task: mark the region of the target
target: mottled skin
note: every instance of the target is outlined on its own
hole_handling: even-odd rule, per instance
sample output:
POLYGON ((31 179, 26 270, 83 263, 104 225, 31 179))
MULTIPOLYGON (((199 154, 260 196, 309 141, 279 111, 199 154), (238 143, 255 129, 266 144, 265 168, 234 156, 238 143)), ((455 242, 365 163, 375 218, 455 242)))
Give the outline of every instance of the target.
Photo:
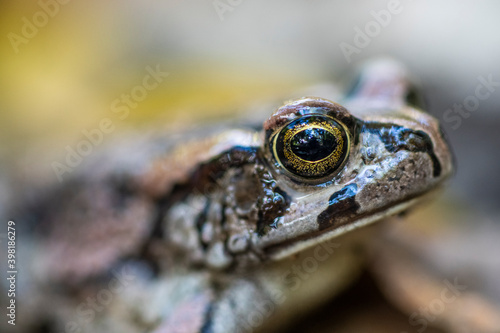
POLYGON ((294 317, 320 305, 347 286, 359 272, 364 260, 363 251, 358 251, 371 232, 371 228, 359 228, 407 209, 425 194, 438 187, 452 172, 451 155, 436 119, 406 102, 410 90, 402 70, 392 63, 383 62, 366 69, 352 92, 338 104, 323 98, 307 97, 288 102, 263 122, 262 129, 240 127, 222 130, 216 129, 205 137, 185 140, 174 148, 168 138, 147 139, 130 147, 137 155, 118 162, 118 168, 111 167, 117 160, 109 152, 102 154, 110 159, 108 170, 91 165, 63 189, 54 191, 51 205, 41 204, 37 206, 44 232, 42 285, 51 286, 58 282, 57 294, 66 310, 48 311, 59 314, 53 324, 62 332, 70 319, 80 323, 78 327, 84 332, 228 332, 265 331, 284 326, 294 317), (273 155, 270 138, 289 122, 312 113, 330 116, 345 125, 349 138, 349 155, 337 171, 319 180, 309 181, 294 177, 280 167, 273 155), (73 311, 85 297, 96 294, 110 278, 111 269, 129 271, 135 282, 121 291, 94 317, 73 311))

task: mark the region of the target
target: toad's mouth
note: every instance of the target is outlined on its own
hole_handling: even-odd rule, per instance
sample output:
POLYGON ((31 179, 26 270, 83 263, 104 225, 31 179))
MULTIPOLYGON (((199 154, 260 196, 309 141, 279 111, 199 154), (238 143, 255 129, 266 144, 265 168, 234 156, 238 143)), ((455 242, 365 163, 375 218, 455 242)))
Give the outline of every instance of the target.
POLYGON ((363 215, 359 215, 359 217, 341 225, 335 225, 323 230, 314 231, 297 238, 292 239, 276 244, 272 244, 264 248, 263 251, 268 259, 275 261, 283 259, 297 253, 307 249, 315 245, 332 239, 354 230, 374 223, 387 217, 395 215, 402 212, 421 201, 427 194, 422 194, 412 199, 399 202, 401 203, 387 205, 380 208, 374 212, 369 212, 363 215))

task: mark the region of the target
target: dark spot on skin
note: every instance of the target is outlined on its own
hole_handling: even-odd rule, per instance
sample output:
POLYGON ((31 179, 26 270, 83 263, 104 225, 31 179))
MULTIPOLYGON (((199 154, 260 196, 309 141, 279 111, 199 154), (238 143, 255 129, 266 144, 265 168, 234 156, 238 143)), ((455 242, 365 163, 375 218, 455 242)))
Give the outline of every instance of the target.
POLYGON ((221 223, 220 221, 221 227, 224 227, 226 224, 227 219, 226 216, 226 204, 224 201, 221 208, 221 223))
POLYGON ((291 202, 290 196, 284 191, 278 187, 275 187, 276 182, 269 183, 263 182, 264 195, 260 197, 257 205, 259 210, 258 215, 259 219, 257 223, 257 232, 259 236, 263 236, 272 228, 276 229, 279 218, 285 214, 291 202))
POLYGON ((204 208, 197 217, 196 222, 196 226, 198 233, 199 241, 204 251, 205 250, 206 251, 208 244, 205 243, 202 238, 202 233, 203 227, 207 219, 208 212, 210 207, 210 203, 211 203, 209 199, 207 199, 204 208))
POLYGON ((438 177, 441 173, 441 165, 436 155, 435 155, 432 141, 426 133, 420 130, 416 130, 392 124, 378 123, 367 122, 362 130, 379 136, 388 151, 392 153, 402 150, 406 150, 412 152, 423 152, 428 154, 431 159, 433 166, 433 176, 438 177))
POLYGON ((217 308, 216 304, 217 305, 224 296, 222 296, 223 292, 228 288, 227 284, 223 282, 213 278, 210 282, 210 286, 209 288, 211 292, 212 296, 210 301, 206 308, 203 320, 203 324, 200 329, 199 333, 211 333, 215 332, 214 325, 214 317, 216 314, 215 312, 217 308))
POLYGON ((260 184, 261 182, 259 176, 254 172, 252 166, 234 169, 230 178, 229 183, 232 190, 231 198, 226 197, 224 201, 228 200, 232 201, 231 204, 243 211, 248 212, 255 206, 256 200, 260 195, 262 190, 260 184))
POLYGON ((333 193, 329 199, 329 206, 318 216, 317 220, 320 230, 323 230, 338 224, 337 221, 342 223, 342 220, 349 219, 354 216, 359 208, 359 206, 355 199, 358 189, 356 184, 350 184, 341 189, 340 191, 333 193))
POLYGON ((214 332, 213 325, 213 321, 214 305, 211 301, 206 310, 203 321, 203 325, 200 330, 200 333, 212 333, 214 332))

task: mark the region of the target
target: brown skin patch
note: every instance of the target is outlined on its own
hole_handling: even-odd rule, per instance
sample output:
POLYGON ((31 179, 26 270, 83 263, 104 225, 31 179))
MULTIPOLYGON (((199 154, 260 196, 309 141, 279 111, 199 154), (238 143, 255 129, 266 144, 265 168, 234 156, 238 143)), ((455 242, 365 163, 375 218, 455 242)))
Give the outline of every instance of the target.
MULTIPOLYGON (((204 140, 185 143, 171 154, 152 162, 151 168, 139 178, 138 182, 142 191, 155 198, 158 198, 170 192, 175 183, 188 182, 190 177, 199 164, 203 163, 212 157, 211 148, 217 144, 221 144, 228 147, 232 147, 232 142, 222 142, 219 137, 215 136, 204 140)), ((234 155, 234 163, 237 163, 241 156, 234 155)))
MULTIPOLYGON (((209 161, 201 164, 197 169, 193 171, 187 182, 176 184, 170 194, 161 199, 158 217, 154 234, 159 238, 162 234, 163 217, 173 205, 186 199, 191 195, 208 195, 218 190, 226 198, 233 198, 233 206, 228 203, 235 212, 240 208, 243 212, 249 210, 247 214, 238 217, 245 221, 248 228, 262 234, 266 232, 271 228, 275 228, 277 219, 285 214, 291 202, 290 197, 281 189, 277 185, 276 181, 265 165, 262 159, 260 149, 256 147, 249 147, 237 146, 220 154, 209 161), (230 188, 235 188, 235 192, 229 193, 225 185, 219 185, 218 181, 223 179, 230 184, 230 188)), ((198 217, 197 223, 198 231, 202 230, 204 224, 208 221, 207 214, 210 209, 210 201, 198 217)))
POLYGON ((192 298, 180 304, 173 312, 168 319, 161 323, 159 327, 154 330, 153 333, 195 333, 207 331, 207 321, 206 317, 211 308, 211 304, 213 301, 213 295, 209 292, 199 294, 192 298))
POLYGON ((186 195, 195 190, 202 193, 206 193, 214 189, 214 183, 223 176, 225 172, 231 168, 237 168, 245 165, 258 163, 258 148, 254 147, 245 147, 239 146, 224 152, 207 162, 203 163, 191 173, 186 182, 175 185, 172 192, 168 197, 178 197, 179 192, 184 192, 186 195))
POLYGON ((102 180, 89 183, 72 182, 70 188, 65 188, 70 192, 58 193, 51 199, 55 201, 56 207, 49 209, 46 216, 40 221, 41 231, 46 235, 45 242, 46 254, 44 258, 48 273, 55 281, 63 281, 67 284, 76 284, 88 278, 105 272, 122 258, 126 256, 135 254, 138 248, 149 236, 153 223, 153 208, 150 201, 136 193, 131 188, 129 194, 111 183, 102 180))

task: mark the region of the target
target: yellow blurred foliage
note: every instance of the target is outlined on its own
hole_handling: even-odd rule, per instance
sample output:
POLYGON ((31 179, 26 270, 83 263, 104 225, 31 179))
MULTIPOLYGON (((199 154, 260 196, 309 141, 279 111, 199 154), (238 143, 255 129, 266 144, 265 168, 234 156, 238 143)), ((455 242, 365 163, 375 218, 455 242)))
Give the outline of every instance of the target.
POLYGON ((0 10, 0 33, 6 37, 0 47, 0 122, 3 126, 0 136, 2 147, 11 156, 22 154, 27 150, 47 151, 48 155, 62 153, 64 147, 80 137, 82 130, 96 126, 100 119, 109 116, 111 102, 141 83, 147 66, 154 67, 158 65, 170 74, 156 89, 152 90, 123 123, 123 127, 161 120, 189 119, 228 115, 232 110, 241 108, 256 99, 274 98, 294 87, 305 84, 301 79, 286 73, 274 71, 269 64, 241 63, 218 59, 208 59, 196 54, 160 53, 141 48, 140 35, 131 32, 132 27, 118 2, 72 1, 59 6, 53 17, 49 17, 45 25, 41 24, 34 37, 24 39, 23 31, 26 20, 32 23, 35 15, 43 10, 38 2, 3 4, 0 10), (24 41, 15 45, 12 38, 14 33, 24 41))

